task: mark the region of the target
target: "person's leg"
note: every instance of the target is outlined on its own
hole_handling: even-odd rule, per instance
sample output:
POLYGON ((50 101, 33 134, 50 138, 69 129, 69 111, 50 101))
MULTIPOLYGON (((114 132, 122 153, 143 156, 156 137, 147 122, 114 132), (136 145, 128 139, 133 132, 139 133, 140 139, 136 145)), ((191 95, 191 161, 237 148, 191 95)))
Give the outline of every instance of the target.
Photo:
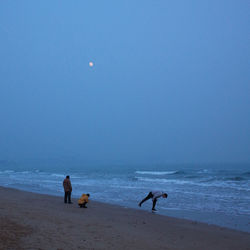
POLYGON ((64 199, 64 203, 67 203, 67 192, 65 192, 64 199))
POLYGON ((143 203, 154 196, 152 194, 151 192, 147 195, 148 196, 144 198, 139 204, 140 207, 142 204, 143 203))
POLYGON ((152 210, 156 210, 155 207, 157 200, 158 199, 154 199, 153 202, 152 210))
POLYGON ((84 202, 82 205, 83 208, 88 208, 86 206, 87 202, 84 202))
POLYGON ((71 191, 69 191, 68 194, 68 203, 72 203, 71 200, 71 191))

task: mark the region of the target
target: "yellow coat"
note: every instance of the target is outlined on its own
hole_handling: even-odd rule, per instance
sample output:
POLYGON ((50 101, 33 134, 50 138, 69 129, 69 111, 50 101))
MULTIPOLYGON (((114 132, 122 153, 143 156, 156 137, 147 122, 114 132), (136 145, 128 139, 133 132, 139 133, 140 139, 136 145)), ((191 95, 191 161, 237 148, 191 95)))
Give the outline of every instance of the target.
POLYGON ((88 196, 86 194, 82 194, 82 195, 78 201, 79 206, 80 205, 86 203, 88 203, 88 196))

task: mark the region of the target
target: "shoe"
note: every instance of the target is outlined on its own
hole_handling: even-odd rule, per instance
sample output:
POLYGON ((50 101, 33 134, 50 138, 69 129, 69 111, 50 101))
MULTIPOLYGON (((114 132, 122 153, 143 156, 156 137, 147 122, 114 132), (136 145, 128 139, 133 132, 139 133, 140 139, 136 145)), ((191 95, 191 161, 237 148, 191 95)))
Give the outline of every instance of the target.
POLYGON ((139 202, 138 206, 141 207, 141 204, 139 202))
POLYGON ((73 202, 68 202, 68 204, 73 204, 73 202))
POLYGON ((154 208, 152 208, 152 211, 158 211, 154 208))

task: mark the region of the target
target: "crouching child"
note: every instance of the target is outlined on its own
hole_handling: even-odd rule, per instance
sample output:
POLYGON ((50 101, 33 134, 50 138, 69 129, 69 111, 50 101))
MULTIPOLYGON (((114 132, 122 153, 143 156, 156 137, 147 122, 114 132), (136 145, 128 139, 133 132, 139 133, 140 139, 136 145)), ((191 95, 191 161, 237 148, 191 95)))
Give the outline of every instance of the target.
POLYGON ((82 195, 78 201, 78 205, 82 208, 87 208, 86 205, 88 202, 88 200, 90 196, 89 194, 82 194, 82 195))

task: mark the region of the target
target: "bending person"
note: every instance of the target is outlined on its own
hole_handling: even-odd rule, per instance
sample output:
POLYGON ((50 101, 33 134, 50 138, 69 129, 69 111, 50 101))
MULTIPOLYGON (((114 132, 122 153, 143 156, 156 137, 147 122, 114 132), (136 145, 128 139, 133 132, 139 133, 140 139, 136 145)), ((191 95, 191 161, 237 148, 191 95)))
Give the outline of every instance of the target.
POLYGON ((156 211, 155 207, 156 205, 157 199, 161 197, 163 198, 167 198, 168 196, 168 194, 160 191, 151 191, 138 205, 141 207, 142 204, 146 201, 150 199, 152 199, 153 204, 152 207, 152 211, 156 211))

